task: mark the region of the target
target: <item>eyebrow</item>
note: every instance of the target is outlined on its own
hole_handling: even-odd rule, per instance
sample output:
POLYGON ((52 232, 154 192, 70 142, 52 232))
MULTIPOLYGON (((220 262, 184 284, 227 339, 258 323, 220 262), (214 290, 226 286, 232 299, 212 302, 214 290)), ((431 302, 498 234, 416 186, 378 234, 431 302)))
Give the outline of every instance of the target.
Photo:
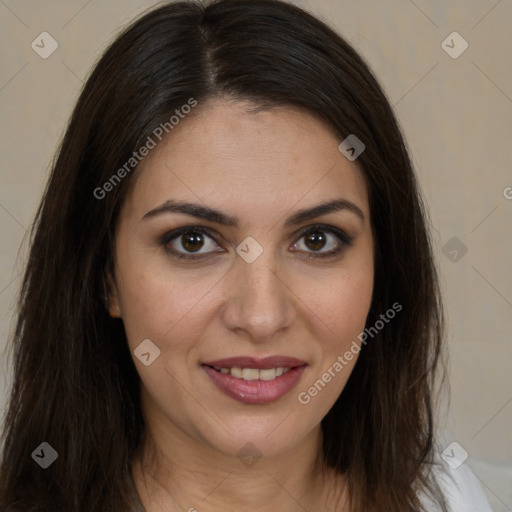
MULTIPOLYGON (((197 204, 172 200, 168 200, 145 214, 142 219, 143 220, 163 214, 172 213, 179 213, 186 214, 201 219, 226 226, 233 227, 238 227, 239 223, 239 219, 217 210, 197 204)), ((348 211, 354 214, 364 222, 365 217, 361 209, 353 203, 347 200, 341 198, 307 208, 299 210, 285 220, 284 226, 287 227, 297 225, 323 215, 340 211, 348 211)))

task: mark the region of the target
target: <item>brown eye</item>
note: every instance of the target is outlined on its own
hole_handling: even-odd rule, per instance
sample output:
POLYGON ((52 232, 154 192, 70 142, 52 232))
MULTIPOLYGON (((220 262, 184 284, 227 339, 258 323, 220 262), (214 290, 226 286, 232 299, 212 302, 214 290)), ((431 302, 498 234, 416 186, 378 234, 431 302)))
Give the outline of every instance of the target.
POLYGON ((203 237, 202 233, 191 231, 186 233, 181 236, 181 243, 184 248, 188 251, 193 252, 197 252, 201 248, 204 243, 203 237))
POLYGON ((186 227, 186 228, 179 229, 167 234, 162 238, 161 243, 171 255, 181 258, 202 258, 219 251, 219 246, 215 241, 212 235, 208 231, 201 228, 186 227))
POLYGON ((314 231, 305 235, 305 242, 308 247, 309 248, 315 251, 319 251, 325 246, 327 239, 324 233, 320 231, 314 231))
POLYGON ((343 231, 332 226, 320 226, 311 227, 302 233, 300 240, 293 245, 293 252, 301 251, 306 253, 306 256, 310 258, 320 258, 334 256, 340 253, 344 247, 352 245, 354 237, 350 237, 343 231))

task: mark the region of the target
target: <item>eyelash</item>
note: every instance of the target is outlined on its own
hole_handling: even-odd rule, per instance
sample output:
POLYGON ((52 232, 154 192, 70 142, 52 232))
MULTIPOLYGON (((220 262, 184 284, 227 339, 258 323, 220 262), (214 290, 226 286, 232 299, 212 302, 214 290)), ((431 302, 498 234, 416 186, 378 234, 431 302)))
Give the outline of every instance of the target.
MULTIPOLYGON (((350 236, 340 229, 324 225, 318 224, 309 227, 302 231, 298 240, 311 233, 317 231, 331 234, 337 237, 340 243, 338 248, 325 253, 307 253, 304 257, 317 260, 334 256, 340 253, 344 247, 353 245, 354 236, 350 236)), ((199 226, 187 226, 165 234, 160 241, 170 255, 175 258, 187 260, 197 260, 206 258, 213 253, 203 253, 197 255, 182 253, 168 247, 169 243, 186 233, 191 232, 200 233, 206 235, 218 243, 210 230, 199 226)))

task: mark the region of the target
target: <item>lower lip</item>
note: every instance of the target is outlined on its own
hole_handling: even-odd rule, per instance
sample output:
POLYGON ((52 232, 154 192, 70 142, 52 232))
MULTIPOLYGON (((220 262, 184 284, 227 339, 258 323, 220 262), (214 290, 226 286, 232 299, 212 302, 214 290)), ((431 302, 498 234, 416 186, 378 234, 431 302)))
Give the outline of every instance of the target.
POLYGON ((258 380, 247 381, 243 379, 236 378, 228 374, 224 374, 206 365, 201 366, 213 381, 216 386, 228 396, 240 402, 247 404, 265 404, 273 402, 279 399, 285 395, 297 384, 305 369, 306 365, 290 369, 288 372, 270 381, 258 380))

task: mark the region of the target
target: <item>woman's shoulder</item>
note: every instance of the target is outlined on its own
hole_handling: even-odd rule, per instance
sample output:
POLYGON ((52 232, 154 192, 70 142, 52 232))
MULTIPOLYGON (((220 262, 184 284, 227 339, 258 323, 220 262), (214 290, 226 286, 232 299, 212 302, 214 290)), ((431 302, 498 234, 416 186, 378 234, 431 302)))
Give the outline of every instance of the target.
MULTIPOLYGON (((467 464, 463 464, 456 469, 452 468, 441 460, 432 468, 432 472, 447 502, 450 512, 493 512, 483 488, 480 482, 467 464)), ((428 512, 438 512, 438 508, 424 495, 422 502, 425 506, 428 512)))

